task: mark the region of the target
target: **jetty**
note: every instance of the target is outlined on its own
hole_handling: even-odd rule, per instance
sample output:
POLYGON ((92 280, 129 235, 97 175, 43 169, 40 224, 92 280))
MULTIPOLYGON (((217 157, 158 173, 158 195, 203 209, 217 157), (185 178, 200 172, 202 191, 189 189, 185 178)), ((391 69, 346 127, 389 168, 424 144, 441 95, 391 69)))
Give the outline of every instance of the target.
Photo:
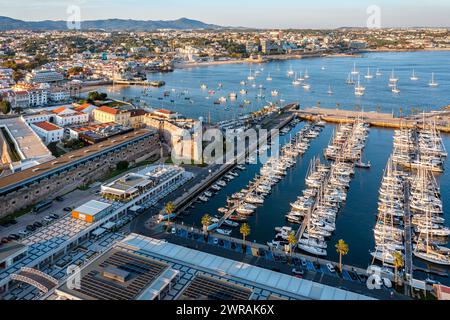
POLYGON ((354 111, 350 110, 336 109, 312 107, 300 110, 293 111, 300 119, 311 121, 317 121, 321 120, 330 123, 342 124, 343 123, 353 123, 359 120, 369 124, 374 127, 397 129, 404 128, 414 128, 423 124, 423 121, 433 121, 436 123, 436 127, 440 132, 450 133, 450 110, 433 111, 428 113, 417 115, 401 117, 395 117, 394 114, 374 112, 354 111))

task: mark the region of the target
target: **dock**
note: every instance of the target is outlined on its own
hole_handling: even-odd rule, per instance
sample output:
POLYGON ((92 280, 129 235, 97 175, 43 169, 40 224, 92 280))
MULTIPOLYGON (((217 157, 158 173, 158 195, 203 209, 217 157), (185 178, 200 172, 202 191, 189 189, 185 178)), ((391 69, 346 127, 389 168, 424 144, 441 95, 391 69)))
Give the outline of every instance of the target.
POLYGON ((415 116, 401 117, 396 117, 392 114, 386 113, 372 112, 356 111, 337 109, 330 109, 314 107, 294 111, 294 113, 304 120, 313 121, 321 120, 330 123, 338 124, 347 123, 353 123, 358 120, 362 121, 369 124, 374 127, 394 129, 407 128, 414 128, 420 125, 424 119, 427 121, 436 121, 437 129, 442 132, 446 133, 450 133, 450 110, 435 111, 430 113, 423 114, 415 116))
MULTIPOLYGON (((405 234, 405 271, 407 280, 415 279, 413 277, 414 266, 413 265, 413 258, 412 235, 412 221, 411 213, 409 205, 409 197, 410 191, 409 182, 407 182, 405 186, 405 208, 404 212, 405 234)), ((405 284, 409 284, 409 281, 406 281, 405 284)), ((405 291, 409 289, 405 286, 405 291)), ((405 293, 408 294, 410 293, 405 293)))

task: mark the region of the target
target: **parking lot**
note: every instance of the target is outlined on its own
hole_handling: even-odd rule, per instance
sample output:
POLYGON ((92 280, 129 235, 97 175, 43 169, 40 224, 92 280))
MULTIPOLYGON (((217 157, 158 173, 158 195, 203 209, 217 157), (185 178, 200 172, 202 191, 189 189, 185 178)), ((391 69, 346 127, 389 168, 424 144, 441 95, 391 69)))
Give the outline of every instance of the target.
POLYGON ((9 236, 9 241, 23 239, 44 226, 48 225, 65 216, 71 211, 67 210, 74 208, 86 202, 95 198, 96 186, 88 190, 76 190, 58 199, 54 199, 50 207, 45 209, 38 213, 28 213, 16 219, 15 223, 4 226, 0 226, 0 242, 5 242, 9 236))
POLYGON ((206 243, 203 233, 194 230, 190 231, 176 228, 160 235, 160 237, 168 240, 173 243, 179 244, 191 248, 223 256, 229 258, 255 265, 275 271, 298 277, 362 294, 384 299, 404 299, 404 297, 396 293, 394 289, 386 287, 383 283, 380 290, 368 290, 367 285, 368 274, 359 271, 345 270, 341 273, 337 271, 339 267, 332 263, 333 269, 325 264, 319 263, 312 257, 308 259, 300 257, 294 257, 290 259, 289 255, 277 253, 267 250, 255 250, 250 242, 245 248, 245 253, 242 246, 231 238, 227 239, 221 236, 210 235, 206 243))

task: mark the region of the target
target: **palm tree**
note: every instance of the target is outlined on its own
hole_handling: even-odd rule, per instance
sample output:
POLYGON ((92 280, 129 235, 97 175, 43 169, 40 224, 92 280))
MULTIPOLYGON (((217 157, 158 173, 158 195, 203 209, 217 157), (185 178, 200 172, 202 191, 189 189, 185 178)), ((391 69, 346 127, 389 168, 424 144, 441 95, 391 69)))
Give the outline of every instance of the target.
POLYGON ((292 258, 293 249, 293 245, 294 247, 297 243, 297 240, 294 232, 291 232, 288 237, 289 249, 291 256, 292 258))
POLYGON ((208 228, 211 224, 212 220, 211 221, 211 216, 209 214, 205 214, 201 219, 201 223, 203 227, 205 235, 205 239, 207 238, 208 232, 208 228))
POLYGON ((398 269, 400 269, 404 267, 404 260, 403 255, 399 252, 397 251, 393 253, 394 261, 394 267, 395 271, 394 278, 395 283, 397 283, 397 273, 398 269))
POLYGON ((381 106, 377 105, 379 106, 376 107, 377 113, 381 113, 381 106))
POLYGON ((399 109, 400 115, 402 118, 403 114, 403 108, 401 107, 399 109))
POLYGON ((165 206, 165 211, 168 216, 168 220, 167 218, 168 225, 170 225, 170 218, 171 214, 175 211, 175 207, 173 203, 174 202, 168 202, 165 206))
POLYGON ((341 105, 340 103, 336 103, 336 109, 339 109, 341 105))
POLYGON ((348 244, 343 240, 341 238, 335 246, 337 253, 339 253, 339 267, 341 274, 342 272, 342 256, 344 256, 348 254, 349 250, 348 244))
POLYGON ((246 223, 244 223, 240 228, 240 233, 243 237, 243 248, 245 248, 246 237, 250 236, 251 230, 248 224, 246 223))

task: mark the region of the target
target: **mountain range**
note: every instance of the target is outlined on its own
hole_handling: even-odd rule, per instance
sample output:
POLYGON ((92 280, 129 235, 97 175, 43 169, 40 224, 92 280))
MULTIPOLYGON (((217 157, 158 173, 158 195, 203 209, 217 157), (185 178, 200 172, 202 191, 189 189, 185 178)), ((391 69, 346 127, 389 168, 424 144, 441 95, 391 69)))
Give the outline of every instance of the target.
MULTIPOLYGON (((185 18, 182 18, 177 20, 159 20, 155 21, 149 20, 115 19, 82 21, 80 25, 82 30, 91 30, 122 31, 151 31, 159 29, 174 29, 178 30, 201 29, 219 29, 223 28, 219 26, 185 18)), ((40 21, 24 21, 2 16, 0 16, 0 31, 19 30, 68 30, 67 21, 54 21, 50 20, 40 21)))

